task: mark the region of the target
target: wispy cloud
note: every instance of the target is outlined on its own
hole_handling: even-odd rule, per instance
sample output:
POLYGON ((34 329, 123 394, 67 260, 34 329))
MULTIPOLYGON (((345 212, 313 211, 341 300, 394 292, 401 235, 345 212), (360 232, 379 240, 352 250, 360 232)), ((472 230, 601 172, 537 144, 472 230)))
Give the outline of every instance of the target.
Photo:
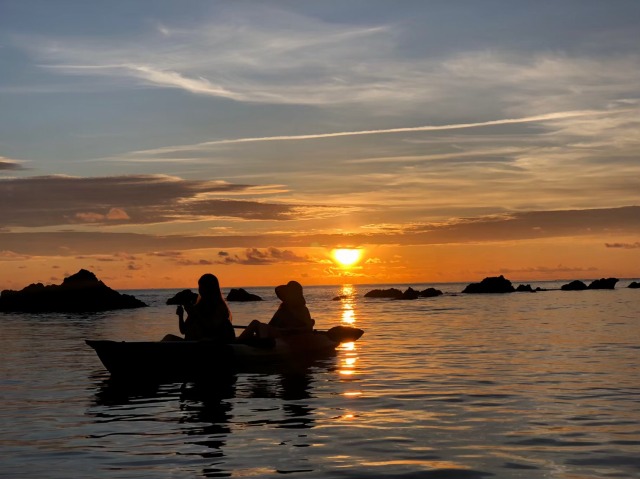
POLYGON ((233 254, 222 252, 218 252, 218 258, 214 263, 221 264, 263 265, 287 263, 304 263, 313 262, 308 255, 299 255, 290 250, 283 250, 272 247, 263 250, 256 248, 246 249, 243 255, 233 254))
POLYGON ((639 249, 640 247, 640 242, 637 242, 633 243, 605 243, 605 246, 608 248, 632 249, 639 249))
POLYGON ((412 127, 404 127, 384 129, 352 131, 299 135, 289 135, 266 137, 244 138, 211 141, 202 143, 196 146, 208 146, 222 144, 270 141, 286 141, 316 139, 331 138, 350 136, 372 135, 402 133, 454 130, 525 123, 530 123, 597 115, 610 114, 610 111, 602 112, 604 111, 586 110, 588 111, 574 111, 558 112, 520 118, 512 118, 469 123, 465 123, 441 125, 427 125, 412 127))
MULTIPOLYGON (((83 254, 108 254, 114 251, 126 252, 131 255, 144 253, 166 258, 170 261, 180 260, 184 251, 195 250, 243 248, 252 253, 236 257, 230 254, 213 256, 203 259, 213 262, 231 262, 271 260, 288 261, 303 261, 305 257, 286 253, 298 247, 305 248, 312 244, 329 248, 347 243, 353 245, 392 245, 397 246, 484 243, 578 237, 604 238, 638 236, 640 232, 640 205, 621 208, 583 210, 540 211, 476 217, 437 223, 416 223, 408 225, 398 224, 396 228, 389 224, 383 229, 367 233, 353 234, 304 232, 281 234, 274 233, 263 235, 229 235, 197 236, 176 234, 172 235, 90 232, 20 233, 0 233, 0 242, 6 254, 15 255, 40 254, 44 251, 53 256, 75 256, 83 254)), ((634 244, 618 242, 609 244, 634 244)))
POLYGON ((21 162, 17 160, 13 160, 5 157, 0 156, 0 171, 13 171, 20 170, 24 169, 21 162))
POLYGON ((483 110, 494 116, 526 116, 558 110, 573 110, 598 107, 625 94, 634 96, 639 84, 640 56, 628 52, 614 56, 558 53, 487 47, 442 55, 418 55, 403 43, 407 37, 420 35, 403 22, 382 21, 368 25, 324 21, 318 18, 264 5, 253 5, 251 12, 239 5, 225 7, 214 17, 201 19, 200 23, 177 27, 168 21, 130 37, 110 38, 62 38, 20 37, 15 40, 38 58, 42 66, 66 74, 105 78, 111 88, 140 87, 179 89, 194 94, 248 102, 326 106, 359 105, 369 114, 388 115, 429 110, 432 116, 477 118, 483 110))
MULTIPOLYGON (((260 137, 251 137, 213 140, 194 144, 173 146, 130 152, 122 156, 123 159, 131 158, 170 155, 183 152, 203 151, 219 145, 227 145, 247 143, 292 141, 326 139, 344 137, 391 134, 402 133, 449 131, 518 124, 535 123, 543 123, 558 120, 564 120, 577 118, 606 116, 635 111, 630 109, 619 109, 615 110, 586 110, 553 112, 539 115, 517 118, 507 118, 469 123, 460 123, 441 125, 426 125, 410 127, 401 127, 370 130, 360 130, 324 133, 314 133, 294 135, 283 135, 260 137)), ((351 160, 356 163, 370 160, 351 160)))
MULTIPOLYGON (((88 224, 137 224, 162 223, 181 221, 199 221, 215 218, 231 218, 245 220, 283 220, 298 219, 322 214, 324 209, 331 211, 324 214, 336 214, 339 208, 314 205, 275 203, 253 200, 238 200, 228 198, 241 191, 252 191, 254 186, 210 180, 200 181, 183 179, 165 175, 133 175, 125 176, 82 178, 65 176, 55 176, 0 179, 0 224, 6 227, 33 227, 88 224)), ((254 193, 261 196, 269 192, 269 187, 257 187, 254 193)))

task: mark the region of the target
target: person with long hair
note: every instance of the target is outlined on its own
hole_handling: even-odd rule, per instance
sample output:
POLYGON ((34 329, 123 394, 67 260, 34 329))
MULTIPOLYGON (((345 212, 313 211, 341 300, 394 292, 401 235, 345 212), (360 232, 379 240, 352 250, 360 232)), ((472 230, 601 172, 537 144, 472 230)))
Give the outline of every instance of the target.
POLYGON ((198 298, 194 304, 182 304, 177 307, 176 314, 178 315, 180 332, 184 335, 184 340, 213 340, 228 343, 235 341, 235 333, 232 324, 232 317, 231 312, 221 292, 218 279, 215 275, 208 273, 200 277, 198 284, 198 298), (187 314, 187 319, 183 319, 185 310, 187 314))

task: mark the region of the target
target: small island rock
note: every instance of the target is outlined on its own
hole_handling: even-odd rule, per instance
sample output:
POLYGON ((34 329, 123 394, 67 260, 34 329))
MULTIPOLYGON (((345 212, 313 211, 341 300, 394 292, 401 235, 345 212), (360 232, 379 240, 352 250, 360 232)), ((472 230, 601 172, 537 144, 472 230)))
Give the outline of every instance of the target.
POLYGON ((583 282, 579 280, 575 280, 570 283, 561 286, 561 290, 566 291, 580 291, 585 290, 587 289, 587 285, 583 282))
POLYGON ((615 285, 620 280, 617 278, 603 278, 592 281, 586 289, 615 289, 615 285))
POLYGON ((419 296, 419 292, 410 287, 408 289, 404 291, 400 297, 393 299, 402 300, 414 300, 418 298, 419 296))
POLYGON ((427 288, 420 292, 420 297, 434 297, 438 296, 443 295, 443 292, 440 290, 430 287, 431 288, 427 288))
POLYGON ((172 297, 166 300, 166 305, 190 305, 195 303, 198 297, 198 293, 193 292, 189 289, 185 289, 177 293, 172 297))
POLYGON ((640 282, 638 282, 632 281, 628 286, 628 288, 636 289, 640 288, 640 282))
POLYGON ((64 279, 61 285, 50 285, 46 286, 40 283, 30 285, 19 291, 5 290, 0 294, 0 312, 26 312, 33 313, 56 312, 81 313, 146 307, 147 305, 133 296, 119 293, 108 287, 91 272, 81 268, 79 272, 64 279))
POLYGON ((502 275, 498 277, 489 277, 485 278, 479 283, 470 283, 461 293, 476 294, 484 294, 509 293, 516 291, 511 282, 502 275))
POLYGON ((517 292, 533 292, 537 291, 533 289, 530 284, 521 284, 517 286, 516 291, 517 292))
POLYGON ((243 302, 258 301, 264 300, 259 296, 255 294, 250 293, 240 287, 239 289, 231 289, 226 298, 227 301, 243 302))
POLYGON ((387 289, 375 289, 368 292, 363 297, 374 298, 387 298, 398 299, 403 296, 403 292, 395 288, 391 288, 387 289))

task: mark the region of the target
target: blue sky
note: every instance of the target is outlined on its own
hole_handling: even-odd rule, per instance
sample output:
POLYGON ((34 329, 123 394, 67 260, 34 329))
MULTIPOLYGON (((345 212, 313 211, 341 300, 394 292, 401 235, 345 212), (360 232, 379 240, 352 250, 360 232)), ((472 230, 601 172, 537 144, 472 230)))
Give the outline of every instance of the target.
MULTIPOLYGON (((190 242, 209 238, 212 247, 237 248, 237 258, 251 262, 251 248, 262 253, 304 245, 451 244, 500 241, 513 224, 518 241, 592 236, 604 253, 616 248, 637 259, 640 197, 640 50, 640 3, 636 1, 322 1, 112 1, 108 2, 0 0, 0 242, 0 248, 13 266, 37 256, 50 256, 53 265, 83 253, 124 253, 87 245, 80 234, 138 235, 154 245, 159 236, 172 235, 172 250, 191 251, 190 242), (569 231, 557 229, 558 211, 588 211, 589 221, 569 231), (51 251, 63 232, 76 242, 51 251)), ((553 269, 561 260, 530 258, 531 271, 553 269)), ((203 265, 219 251, 204 253, 203 265)), ((310 256, 288 249, 296 259, 310 256)))

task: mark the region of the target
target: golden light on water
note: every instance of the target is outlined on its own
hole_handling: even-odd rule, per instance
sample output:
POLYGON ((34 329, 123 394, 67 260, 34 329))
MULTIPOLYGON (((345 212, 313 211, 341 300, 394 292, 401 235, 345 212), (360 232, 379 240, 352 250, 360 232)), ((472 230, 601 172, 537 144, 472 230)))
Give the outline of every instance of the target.
POLYGON ((345 343, 341 343, 336 349, 346 351, 355 351, 356 347, 355 346, 355 342, 343 342, 345 343))
POLYGON ((342 311, 342 316, 341 320, 343 324, 348 325, 353 325, 354 322, 355 324, 355 314, 354 310, 347 307, 342 311))
POLYGON ((348 391, 344 393, 345 398, 346 397, 357 397, 362 395, 362 392, 360 391, 348 391))
POLYGON ((354 265, 359 262, 362 257, 363 250, 358 248, 338 248, 332 250, 331 255, 334 260, 343 268, 348 268, 354 265))
POLYGON ((352 366, 356 364, 357 358, 355 357, 348 357, 344 359, 344 365, 347 366, 352 366))

